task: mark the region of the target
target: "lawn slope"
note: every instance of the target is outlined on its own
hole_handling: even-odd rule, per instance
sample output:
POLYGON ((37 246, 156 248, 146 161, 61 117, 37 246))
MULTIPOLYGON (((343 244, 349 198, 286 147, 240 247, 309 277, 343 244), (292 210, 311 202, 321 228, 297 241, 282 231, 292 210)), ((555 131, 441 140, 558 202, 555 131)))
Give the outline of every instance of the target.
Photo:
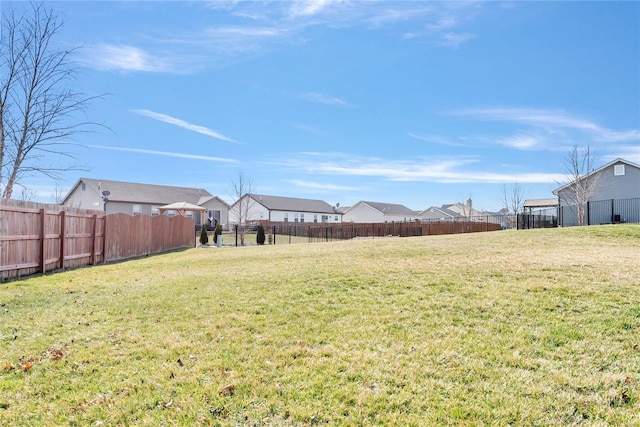
POLYGON ((136 260, 32 278, 0 285, 0 425, 130 425, 145 426, 168 425, 554 425, 639 425, 640 414, 640 226, 623 225, 545 230, 513 231, 459 235, 240 248, 198 248, 136 260))

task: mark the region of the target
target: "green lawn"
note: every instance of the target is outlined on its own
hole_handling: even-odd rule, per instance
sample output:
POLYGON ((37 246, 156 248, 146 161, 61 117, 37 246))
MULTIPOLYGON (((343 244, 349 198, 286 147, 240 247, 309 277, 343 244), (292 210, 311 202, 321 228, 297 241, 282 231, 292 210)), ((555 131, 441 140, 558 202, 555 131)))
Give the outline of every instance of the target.
POLYGON ((640 226, 617 226, 500 232, 399 239, 395 238, 310 244, 192 249, 115 264, 94 267, 0 284, 0 426, 306 425, 640 425, 640 226))

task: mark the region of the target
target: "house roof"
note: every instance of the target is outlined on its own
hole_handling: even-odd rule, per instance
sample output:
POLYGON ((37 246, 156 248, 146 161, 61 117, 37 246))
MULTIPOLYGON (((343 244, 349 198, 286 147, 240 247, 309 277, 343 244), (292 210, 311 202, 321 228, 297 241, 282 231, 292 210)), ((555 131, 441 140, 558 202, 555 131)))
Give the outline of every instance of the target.
POLYGON ((368 205, 374 209, 377 210, 385 215, 389 215, 412 216, 418 215, 418 212, 410 209, 403 205, 397 204, 385 203, 366 201, 361 201, 359 203, 368 205))
POLYGON ((267 209, 271 211, 308 212, 333 214, 340 213, 325 201, 312 199, 292 198, 286 197, 252 194, 248 195, 254 200, 262 205, 267 209))
POLYGON ((535 208, 550 207, 554 207, 558 206, 558 198, 544 198, 542 199, 528 199, 524 201, 523 208, 535 208))
POLYGON ((116 181, 85 178, 81 178, 67 195, 64 201, 68 199, 74 190, 82 183, 94 190, 98 194, 102 194, 103 191, 109 191, 108 201, 112 201, 138 203, 161 204, 160 205, 177 202, 185 202, 194 204, 198 204, 202 197, 213 197, 209 192, 203 189, 136 183, 116 181))
POLYGON ((570 182, 552 191, 552 193, 557 195, 559 192, 574 184, 576 181, 580 181, 588 178, 616 164, 621 163, 629 165, 636 168, 640 169, 640 165, 634 163, 621 158, 618 158, 585 175, 579 179, 570 182))
MULTIPOLYGON (((439 207, 433 206, 424 210, 424 211, 420 212, 421 216, 429 211, 434 210, 451 217, 463 217, 460 213, 453 211, 449 209, 443 205, 443 207, 439 207)), ((445 205, 448 206, 453 206, 451 205, 445 205)))

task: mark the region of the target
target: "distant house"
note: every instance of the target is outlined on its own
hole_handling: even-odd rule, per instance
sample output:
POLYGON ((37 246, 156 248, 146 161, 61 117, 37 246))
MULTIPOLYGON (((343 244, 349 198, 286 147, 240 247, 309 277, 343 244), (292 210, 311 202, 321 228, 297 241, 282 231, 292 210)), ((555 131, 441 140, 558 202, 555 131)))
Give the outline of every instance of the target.
POLYGON ((561 225, 578 225, 579 210, 584 210, 584 225, 617 222, 640 222, 640 166, 624 159, 618 158, 594 170, 578 180, 566 184, 554 190, 553 194, 557 195, 561 213, 560 218, 561 225), (581 208, 576 205, 576 199, 582 199, 582 197, 576 198, 576 188, 587 188, 585 198, 589 205, 581 208))
POLYGON ((456 212, 445 207, 437 207, 433 206, 426 209, 420 213, 420 217, 424 220, 435 221, 433 220, 445 221, 449 221, 454 220, 460 218, 464 218, 460 213, 456 212))
POLYGON ((343 222, 364 223, 381 223, 402 222, 419 221, 420 217, 419 213, 404 206, 399 204, 384 203, 365 201, 360 201, 344 211, 343 222))
POLYGON ((198 212, 187 212, 187 215, 193 217, 196 225, 218 221, 224 226, 228 223, 229 205, 219 198, 202 189, 125 182, 117 181, 81 178, 72 188, 63 200, 62 204, 71 207, 104 210, 107 214, 114 213, 122 213, 130 215, 144 214, 153 216, 160 214, 159 208, 163 206, 178 202, 186 202, 206 208, 207 212, 203 215, 198 212))
POLYGON ((336 208, 321 200, 297 198, 252 194, 247 194, 233 204, 230 208, 230 223, 237 224, 242 223, 246 224, 261 221, 303 223, 342 223, 342 213, 336 208))
POLYGON ((473 208, 473 204, 471 199, 467 199, 466 203, 460 203, 448 204, 442 205, 442 208, 455 212, 459 214, 463 217, 469 218, 486 216, 486 212, 479 211, 473 208))

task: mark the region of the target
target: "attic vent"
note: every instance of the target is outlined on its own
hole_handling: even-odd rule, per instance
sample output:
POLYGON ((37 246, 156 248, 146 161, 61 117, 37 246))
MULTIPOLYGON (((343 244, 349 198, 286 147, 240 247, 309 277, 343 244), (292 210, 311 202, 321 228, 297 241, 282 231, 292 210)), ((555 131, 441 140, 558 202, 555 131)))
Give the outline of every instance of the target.
POLYGON ((625 165, 623 164, 619 164, 614 166, 614 176, 624 176, 625 174, 625 165))

